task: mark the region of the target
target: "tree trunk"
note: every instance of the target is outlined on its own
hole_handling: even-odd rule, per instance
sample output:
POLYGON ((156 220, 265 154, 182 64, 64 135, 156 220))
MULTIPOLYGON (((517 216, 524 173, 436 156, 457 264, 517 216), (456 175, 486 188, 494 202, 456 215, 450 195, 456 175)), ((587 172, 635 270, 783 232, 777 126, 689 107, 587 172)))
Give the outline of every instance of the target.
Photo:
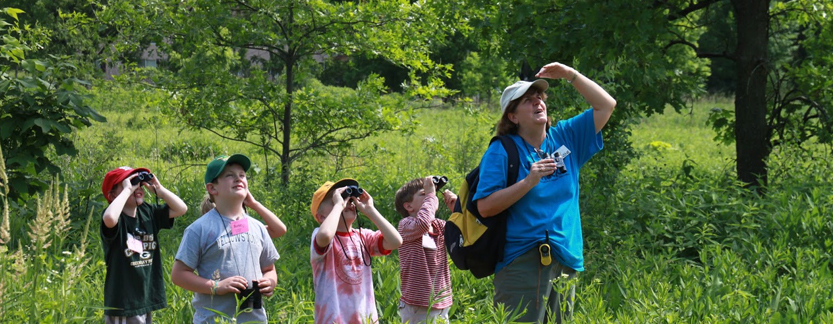
POLYGON ((765 159, 770 154, 771 149, 767 135, 767 125, 766 121, 767 107, 766 98, 768 31, 769 17, 768 11, 770 0, 732 0, 736 16, 737 30, 737 47, 735 52, 737 60, 737 82, 735 98, 735 130, 738 178, 749 186, 760 190, 767 182, 767 171, 765 159))
POLYGON ((282 120, 283 129, 282 130, 283 136, 281 158, 281 182, 283 186, 287 186, 289 183, 290 161, 290 150, 291 120, 292 97, 294 92, 293 81, 294 78, 293 71, 294 62, 289 61, 286 65, 286 84, 287 100, 284 106, 284 112, 282 120))
MULTIPOLYGON (((283 137, 282 146, 282 150, 280 159, 281 165, 281 183, 283 187, 289 186, 289 177, 291 168, 290 161, 290 157, 291 121, 292 100, 294 89, 294 64, 297 60, 293 50, 287 48, 287 52, 284 58, 286 73, 286 101, 284 107, 284 113, 282 119, 282 133, 283 137)), ((288 24, 291 25, 294 23, 294 3, 290 3, 289 8, 289 19, 288 24)), ((289 32, 291 36, 292 29, 290 28, 289 32)))

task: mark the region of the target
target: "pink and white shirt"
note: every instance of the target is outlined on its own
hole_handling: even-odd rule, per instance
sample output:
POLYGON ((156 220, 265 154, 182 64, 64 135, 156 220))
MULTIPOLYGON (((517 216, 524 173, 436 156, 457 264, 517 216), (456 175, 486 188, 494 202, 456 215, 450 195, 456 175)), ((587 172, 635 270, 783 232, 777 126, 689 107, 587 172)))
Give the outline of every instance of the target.
POLYGON ((337 232, 329 246, 325 247, 318 247, 315 240, 319 227, 313 231, 310 249, 310 259, 313 271, 313 279, 315 295, 315 308, 314 319, 316 324, 378 323, 373 283, 370 262, 371 256, 387 255, 392 252, 383 248, 383 237, 381 231, 373 231, 366 229, 352 229, 349 233, 337 232))

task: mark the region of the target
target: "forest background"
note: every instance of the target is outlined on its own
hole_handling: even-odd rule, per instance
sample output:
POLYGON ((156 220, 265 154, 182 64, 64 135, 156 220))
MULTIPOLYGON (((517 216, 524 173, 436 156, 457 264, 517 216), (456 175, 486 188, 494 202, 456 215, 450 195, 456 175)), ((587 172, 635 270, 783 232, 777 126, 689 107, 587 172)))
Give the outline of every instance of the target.
MULTIPOLYGON (((392 204, 394 191, 409 179, 435 174, 448 175, 455 191, 467 171, 476 166, 498 118, 497 102, 501 89, 515 80, 524 61, 535 68, 551 61, 562 61, 600 83, 620 102, 605 133, 606 148, 581 171, 586 270, 579 278, 575 322, 833 323, 833 234, 831 182, 831 118, 833 51, 833 1, 548 1, 330 1, 212 0, 8 1, 1 2, 0 138, 2 142, 0 246, 0 322, 87 322, 101 319, 104 267, 97 230, 105 201, 99 191, 104 173, 119 166, 147 167, 189 204, 190 211, 160 238, 167 270, 186 226, 196 219, 204 189, 199 180, 206 162, 218 154, 244 153, 252 157, 251 192, 288 224, 288 234, 274 241, 280 253, 278 292, 264 303, 276 323, 306 323, 312 320, 313 296, 308 254, 309 236, 316 224, 307 214, 312 191, 324 181, 354 176, 374 195, 378 209, 394 223, 399 221, 392 204)), ((455 303, 451 312, 452 323, 506 322, 506 313, 491 307, 492 283, 452 269, 455 303)), ((385 322, 397 323, 398 261, 396 253, 374 262, 378 307, 385 322)), ((566 82, 554 80, 547 105, 554 120, 567 118, 588 107, 566 82)), ((189 322, 191 294, 167 282, 169 307, 154 314, 163 323, 189 322)))

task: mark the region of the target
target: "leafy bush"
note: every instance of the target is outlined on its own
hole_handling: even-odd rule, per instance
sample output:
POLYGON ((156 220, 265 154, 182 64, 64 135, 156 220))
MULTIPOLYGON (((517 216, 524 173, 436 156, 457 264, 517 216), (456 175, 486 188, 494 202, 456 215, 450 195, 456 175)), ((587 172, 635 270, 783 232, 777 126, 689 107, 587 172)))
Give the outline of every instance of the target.
POLYGON ((26 199, 48 187, 48 183, 39 178, 39 174, 45 170, 53 174, 62 170, 49 155, 74 156, 78 152, 69 135, 92 125, 92 121, 102 122, 106 119, 87 104, 88 97, 81 90, 90 83, 77 78, 79 73, 68 57, 50 56, 44 59, 32 59, 32 54, 42 47, 39 43, 49 41, 48 35, 50 31, 32 27, 18 21, 18 14, 23 10, 12 8, 0 8, 3 14, 0 18, 0 58, 4 64, 0 65, 0 129, 0 147, 6 151, 6 160, 11 188, 8 198, 14 201, 26 199), (12 23, 8 23, 6 16, 11 17, 12 23))

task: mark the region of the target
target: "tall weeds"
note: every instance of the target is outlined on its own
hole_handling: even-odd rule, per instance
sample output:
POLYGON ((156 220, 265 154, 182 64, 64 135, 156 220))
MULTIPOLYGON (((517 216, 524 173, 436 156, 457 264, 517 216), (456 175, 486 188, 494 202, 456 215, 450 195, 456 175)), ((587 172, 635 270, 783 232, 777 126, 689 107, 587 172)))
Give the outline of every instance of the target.
MULTIPOLYGON (((47 261, 46 258, 51 255, 59 255, 65 237, 69 228, 69 204, 65 189, 62 200, 59 188, 59 181, 57 176, 44 195, 37 197, 37 210, 36 217, 30 225, 29 235, 31 242, 30 250, 33 266, 29 268, 28 277, 32 279, 33 284, 30 291, 32 300, 40 300, 38 293, 41 279, 48 280, 53 273, 49 271, 43 271, 47 261), (54 248, 51 252, 47 249, 54 244, 54 248)), ((39 317, 38 303, 31 303, 30 312, 32 320, 39 317)))
POLYGON ((85 311, 79 309, 79 305, 89 305, 90 301, 77 302, 77 297, 82 290, 77 286, 90 283, 85 279, 91 274, 87 252, 89 229, 93 213, 89 213, 80 241, 68 251, 63 251, 66 239, 71 230, 69 197, 67 184, 62 191, 59 179, 55 177, 47 191, 36 197, 36 214, 27 227, 28 245, 25 245, 24 240, 16 239, 18 246, 14 253, 8 253, 8 244, 13 241, 9 228, 8 181, 2 153, 0 150, 0 196, 3 204, 2 223, 0 223, 0 265, 4 270, 0 277, 0 318, 0 322, 55 322, 84 321, 90 318, 84 316, 85 311))
MULTIPOLYGON (((2 149, 0 149, 0 188, 2 188, 2 198, 3 202, 2 223, 0 223, 0 245, 4 245, 8 243, 10 239, 9 226, 9 209, 7 197, 9 192, 8 178, 5 166, 5 159, 3 155, 2 149)), ((4 246, 0 246, 0 253, 3 253, 5 248, 4 246)))

